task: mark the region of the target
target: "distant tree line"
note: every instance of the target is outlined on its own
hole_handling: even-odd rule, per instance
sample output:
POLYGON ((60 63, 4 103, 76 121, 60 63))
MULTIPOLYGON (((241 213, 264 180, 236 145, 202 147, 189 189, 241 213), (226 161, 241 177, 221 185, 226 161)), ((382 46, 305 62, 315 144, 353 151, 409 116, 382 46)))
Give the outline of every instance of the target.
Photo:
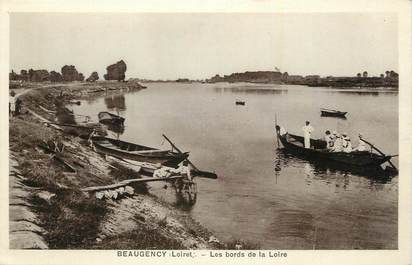
MULTIPOLYGON (((36 70, 31 69, 27 70, 21 70, 19 74, 12 70, 9 74, 9 79, 15 81, 38 82, 43 82, 47 81, 56 82, 62 82, 83 81, 85 80, 85 76, 77 71, 75 65, 65 65, 61 68, 61 72, 52 71, 50 72, 44 69, 36 70)), ((110 65, 106 68, 107 72, 104 76, 105 80, 110 80, 125 81, 125 73, 127 69, 126 63, 122 60, 114 64, 110 65)), ((99 76, 97 72, 92 72, 86 80, 88 82, 94 82, 99 80, 99 76)))

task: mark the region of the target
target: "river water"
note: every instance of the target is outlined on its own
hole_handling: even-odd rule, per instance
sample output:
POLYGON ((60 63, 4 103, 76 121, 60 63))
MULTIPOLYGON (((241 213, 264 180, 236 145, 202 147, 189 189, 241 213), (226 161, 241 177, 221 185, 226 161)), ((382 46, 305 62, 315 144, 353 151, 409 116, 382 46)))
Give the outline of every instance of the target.
MULTIPOLYGON (((309 120, 315 129, 314 138, 321 138, 325 129, 347 132, 356 147, 358 132, 388 154, 398 154, 398 93, 392 90, 374 89, 370 90, 318 88, 302 86, 215 83, 217 84, 147 83, 147 89, 136 92, 97 98, 73 107, 77 114, 93 115, 97 120, 97 112, 107 110, 119 113, 126 118, 124 132, 117 136, 123 140, 161 148, 168 148, 168 144, 162 140, 162 132, 173 140, 176 145, 185 151, 190 151, 190 159, 201 169, 216 171, 220 178, 215 180, 197 178, 199 192, 197 202, 192 208, 184 210, 223 240, 240 239, 258 244, 265 249, 396 249, 398 238, 398 176, 388 180, 383 180, 332 169, 297 158, 278 151, 274 131, 274 119, 291 133, 300 134, 305 121, 309 120), (320 117, 320 107, 349 111, 346 119, 320 117), (237 99, 247 102, 244 106, 234 104, 237 99)), ((162 184, 154 184, 151 191, 172 204, 176 202, 172 188, 164 190, 162 184)))

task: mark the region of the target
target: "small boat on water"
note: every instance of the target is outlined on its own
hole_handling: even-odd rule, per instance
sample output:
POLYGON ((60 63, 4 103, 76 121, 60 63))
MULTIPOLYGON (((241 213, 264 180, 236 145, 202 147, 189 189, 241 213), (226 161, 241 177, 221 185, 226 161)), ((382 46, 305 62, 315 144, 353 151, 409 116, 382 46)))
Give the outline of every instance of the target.
POLYGON ((245 101, 237 100, 236 100, 235 104, 238 105, 245 105, 245 101))
POLYGON ((99 122, 104 124, 119 125, 123 125, 125 120, 125 118, 119 116, 111 113, 109 112, 99 112, 98 115, 99 122))
POLYGON ((324 163, 331 163, 341 165, 349 170, 352 168, 371 169, 379 167, 382 163, 389 162, 393 156, 389 156, 382 154, 373 153, 372 151, 354 151, 349 153, 343 152, 331 152, 326 149, 326 141, 318 139, 311 139, 311 144, 312 148, 304 148, 304 137, 286 133, 282 135, 280 133, 280 127, 276 124, 276 133, 279 140, 287 151, 297 156, 300 156, 309 160, 321 161, 324 163))
POLYGON ((334 117, 347 118, 344 116, 348 113, 346 112, 339 111, 337 110, 333 110, 329 109, 321 108, 321 116, 330 117, 334 117))
POLYGON ((132 143, 111 138, 95 136, 90 139, 97 152, 103 153, 112 156, 136 161, 154 163, 154 164, 159 163, 164 166, 175 167, 189 156, 188 152, 182 153, 177 152, 169 150, 162 150, 132 143))

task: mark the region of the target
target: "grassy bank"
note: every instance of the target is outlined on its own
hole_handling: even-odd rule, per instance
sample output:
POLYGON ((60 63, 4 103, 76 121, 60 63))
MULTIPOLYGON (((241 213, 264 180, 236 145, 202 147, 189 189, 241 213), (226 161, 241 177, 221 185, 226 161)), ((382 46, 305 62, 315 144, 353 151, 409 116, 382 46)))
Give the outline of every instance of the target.
MULTIPOLYGON (((184 213, 150 195, 150 188, 144 184, 133 186, 136 195, 115 201, 97 199, 93 193, 85 193, 80 190, 86 187, 112 184, 130 178, 140 178, 139 173, 121 163, 106 161, 104 157, 93 151, 86 140, 79 138, 77 134, 69 130, 61 130, 46 124, 36 116, 33 112, 50 121, 60 123, 76 123, 70 113, 65 107, 71 100, 95 97, 125 89, 125 83, 101 82, 92 84, 81 83, 65 84, 27 84, 27 88, 32 89, 21 97, 23 104, 22 114, 10 120, 10 150, 15 153, 26 185, 45 192, 51 196, 31 196, 30 202, 40 218, 39 223, 47 232, 44 236, 50 248, 55 249, 111 249, 115 248, 134 249, 176 249, 199 248, 231 248, 233 244, 223 244, 217 241, 209 242, 213 236, 210 232, 184 213)), ((140 88, 134 83, 127 91, 140 88)), ((19 88, 25 90, 24 86, 19 88)))

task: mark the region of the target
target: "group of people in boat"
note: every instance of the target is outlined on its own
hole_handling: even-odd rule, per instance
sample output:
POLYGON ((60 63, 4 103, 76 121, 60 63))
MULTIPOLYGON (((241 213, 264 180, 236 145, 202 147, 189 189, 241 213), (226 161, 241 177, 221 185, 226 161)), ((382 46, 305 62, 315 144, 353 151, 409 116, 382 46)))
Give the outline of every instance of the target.
POLYGON ((331 133, 328 129, 325 133, 324 140, 326 141, 327 145, 327 149, 332 152, 344 152, 349 153, 355 151, 366 151, 366 147, 365 142, 361 140, 362 136, 363 135, 359 134, 359 143, 357 147, 353 148, 352 145, 350 137, 345 133, 339 134, 338 132, 334 131, 331 133))
MULTIPOLYGON (((357 147, 353 148, 350 137, 345 132, 341 134, 335 131, 331 132, 326 129, 324 139, 326 142, 326 148, 331 152, 344 152, 349 153, 355 151, 366 151, 366 145, 364 141, 362 141, 362 136, 363 135, 359 134, 359 143, 357 147)), ((305 125, 302 129, 304 138, 304 148, 311 148, 310 142, 311 136, 314 130, 309 121, 306 121, 305 125)))

